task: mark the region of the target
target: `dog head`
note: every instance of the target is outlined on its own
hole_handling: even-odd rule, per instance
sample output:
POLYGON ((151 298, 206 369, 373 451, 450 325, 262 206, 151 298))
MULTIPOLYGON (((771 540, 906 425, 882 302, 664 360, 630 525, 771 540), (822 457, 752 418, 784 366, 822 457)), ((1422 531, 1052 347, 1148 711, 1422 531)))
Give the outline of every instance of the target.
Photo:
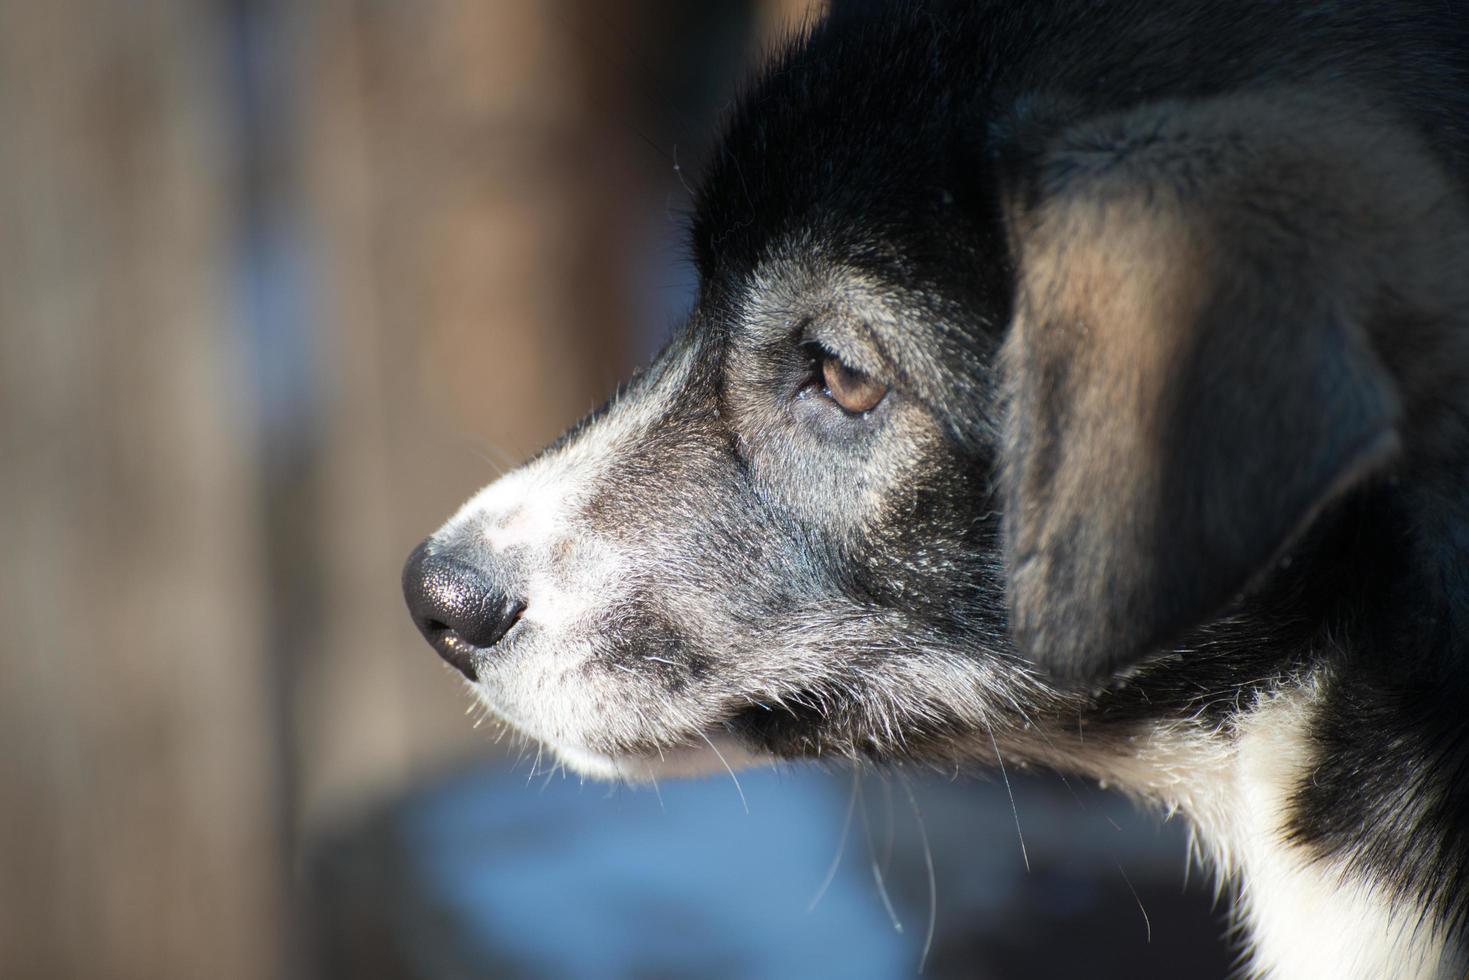
POLYGON ((1234 648, 1326 614, 1280 559, 1372 474, 1433 450, 1428 421, 1457 383, 1437 329, 1462 303, 1442 243, 1462 227, 1441 174, 1395 123, 1340 98, 1299 89, 1186 101, 1134 92, 1123 108, 1027 94, 1027 54, 1004 48, 1005 25, 961 15, 939 30, 917 10, 871 22, 828 22, 788 50, 734 114, 700 191, 692 241, 701 281, 696 308, 660 358, 612 401, 534 459, 485 489, 413 553, 404 584, 417 625, 493 711, 585 773, 633 777, 764 756, 955 756, 964 745, 1098 703, 1100 689, 1167 683, 1197 659, 1228 661, 1234 648), (985 37, 997 60, 975 57, 985 37))

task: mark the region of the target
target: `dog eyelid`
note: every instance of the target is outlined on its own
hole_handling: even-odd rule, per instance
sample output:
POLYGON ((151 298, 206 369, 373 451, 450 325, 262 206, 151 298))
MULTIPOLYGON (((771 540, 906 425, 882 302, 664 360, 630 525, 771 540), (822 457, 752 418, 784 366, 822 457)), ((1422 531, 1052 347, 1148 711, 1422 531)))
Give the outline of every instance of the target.
POLYGON ((849 366, 836 356, 827 352, 822 359, 820 367, 821 381, 824 393, 843 410, 853 415, 861 415, 874 410, 888 394, 888 386, 859 370, 849 366))
POLYGON ((864 416, 878 407, 891 391, 891 386, 864 367, 854 366, 852 359, 827 342, 827 329, 813 328, 813 320, 807 317, 799 324, 798 343, 807 359, 809 374, 801 392, 802 396, 813 394, 841 409, 848 416, 864 416))

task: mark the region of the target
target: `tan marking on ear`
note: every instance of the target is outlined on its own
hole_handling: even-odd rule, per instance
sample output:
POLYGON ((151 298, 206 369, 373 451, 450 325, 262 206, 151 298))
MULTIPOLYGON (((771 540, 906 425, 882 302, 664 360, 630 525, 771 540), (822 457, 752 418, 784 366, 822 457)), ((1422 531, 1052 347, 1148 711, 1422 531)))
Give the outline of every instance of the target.
POLYGON ((1093 680, 1216 613, 1304 530, 1326 503, 1396 457, 1449 452, 1469 402, 1469 224, 1462 192, 1404 122, 1338 93, 1295 91, 1159 104, 1068 128, 1040 160, 1032 184, 1007 202, 1007 221, 1018 269, 1016 313, 1003 353, 1009 409, 1006 432, 1007 556, 1016 641, 1048 665, 1093 680))
MULTIPOLYGON (((1029 471, 1031 485, 1045 479, 1047 506, 1070 511, 1097 494, 1158 494, 1156 463, 1161 457, 1163 411, 1168 385, 1208 295, 1207 244, 1198 230, 1171 210, 1150 207, 1144 200, 1086 198, 1043 210, 1032 225, 1022 263, 1021 301, 1005 354, 1008 359, 1033 358, 1025 369, 1056 380, 1058 390, 1034 393, 1064 403, 1068 419, 1040 438, 1059 438, 1064 428, 1065 443, 1049 449, 1067 458, 1056 472, 1029 471), (1067 335, 1029 343, 1030 331, 1065 329, 1067 335)), ((1065 526, 1042 522, 1046 536, 1029 543, 1044 552, 1065 526)), ((1040 486, 1023 487, 1028 499, 1041 500, 1040 486)))

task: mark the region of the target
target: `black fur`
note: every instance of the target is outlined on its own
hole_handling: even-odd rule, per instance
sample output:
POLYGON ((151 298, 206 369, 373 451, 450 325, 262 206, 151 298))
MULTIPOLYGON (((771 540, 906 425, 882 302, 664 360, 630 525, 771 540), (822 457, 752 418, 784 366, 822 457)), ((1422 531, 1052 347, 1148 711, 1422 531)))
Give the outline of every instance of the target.
MULTIPOLYGON (((1095 774, 1094 745, 1125 754, 1132 738, 1180 727, 1228 742, 1264 696, 1319 685, 1307 738, 1314 766, 1294 784, 1284 831, 1313 861, 1343 866, 1448 936, 1448 957, 1469 955, 1469 292, 1458 285, 1469 265, 1469 8, 1440 0, 1333 2, 950 2, 843 5, 778 55, 736 106, 698 194, 692 244, 701 280, 697 309, 656 366, 535 464, 547 468, 625 416, 646 420, 605 447, 566 534, 609 544, 626 560, 626 592, 592 634, 577 677, 599 685, 558 730, 527 730, 614 758, 644 758, 721 731, 751 751, 785 758, 982 759, 1004 751, 1095 774), (1110 231, 1177 232, 1205 258, 1186 272, 1208 292, 1195 319, 1159 315, 1168 329, 1198 330, 1197 344, 1161 366, 1170 384, 1135 417, 1107 414, 1113 345, 1082 272, 1170 275, 1174 253, 1144 254, 1110 231), (821 360, 831 355, 891 386, 889 397, 864 416, 844 412, 821 391, 821 360), (1044 233, 1069 194, 1092 216, 1044 233), (1036 267, 1058 260, 1058 295, 1033 285, 1036 267)), ((478 681, 494 692, 536 666, 538 635, 530 623, 479 660, 478 681)), ((515 513, 462 516, 429 541, 431 551, 464 550, 480 526, 502 527, 515 513)), ((555 576, 577 559, 569 543, 543 562, 555 576)))
MULTIPOLYGON (((1439 3, 1189 4, 1032 2, 904 5, 834 17, 776 60, 736 111, 700 196, 693 245, 708 297, 752 270, 790 237, 799 237, 878 277, 910 286, 941 313, 961 311, 944 332, 926 338, 945 376, 929 383, 929 402, 962 444, 993 453, 991 358, 1011 317, 1013 264, 999 224, 1000 180, 1034 195, 1038 150, 1068 124, 1165 98, 1204 98, 1239 90, 1338 78, 1403 112, 1463 189, 1469 176, 1469 18, 1461 6, 1439 3)), ((1299 794, 1294 834, 1326 854, 1345 854, 1464 931, 1469 913, 1469 725, 1469 514, 1469 443, 1456 433, 1455 449, 1433 465, 1441 496, 1427 501, 1399 476, 1374 485, 1329 514, 1284 570, 1177 645, 1188 652, 1101 696, 1097 710, 1110 721, 1196 707, 1229 712, 1241 688, 1324 660, 1333 663, 1324 716, 1314 734, 1324 762, 1299 794), (1400 808, 1405 791, 1427 803, 1423 819, 1404 825, 1400 808)), ((976 514, 993 505, 984 494, 968 489, 976 514)), ((922 378, 899 381, 922 393, 922 378)))

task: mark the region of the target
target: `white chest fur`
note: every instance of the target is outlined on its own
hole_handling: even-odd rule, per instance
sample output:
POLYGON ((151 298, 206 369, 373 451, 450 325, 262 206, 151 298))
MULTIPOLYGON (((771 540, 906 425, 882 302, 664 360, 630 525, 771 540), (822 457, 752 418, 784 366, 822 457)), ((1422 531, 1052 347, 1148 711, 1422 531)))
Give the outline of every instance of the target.
POLYGON ((1223 772, 1217 773, 1217 797, 1195 817, 1200 844, 1239 891, 1238 911, 1251 942, 1250 966, 1255 976, 1279 980, 1464 980, 1469 963, 1448 948, 1443 937, 1422 922, 1419 910, 1406 903, 1395 903, 1372 882, 1346 870, 1344 862, 1318 859, 1288 839, 1288 816, 1293 792, 1311 778, 1317 762, 1307 732, 1319 695, 1319 684, 1310 681, 1262 700, 1241 727, 1223 772))
POLYGON ((1394 903, 1380 887, 1337 860, 1322 860, 1288 838, 1292 795, 1312 778, 1317 762, 1309 734, 1322 689, 1318 677, 1285 686, 1248 708, 1234 734, 1193 721, 1165 725, 1083 759, 1083 769, 1192 823, 1196 852, 1239 897, 1235 907, 1248 950, 1247 973, 1262 980, 1465 980, 1469 975, 1469 954, 1450 947, 1442 934, 1424 924, 1421 910, 1405 902, 1394 903))

